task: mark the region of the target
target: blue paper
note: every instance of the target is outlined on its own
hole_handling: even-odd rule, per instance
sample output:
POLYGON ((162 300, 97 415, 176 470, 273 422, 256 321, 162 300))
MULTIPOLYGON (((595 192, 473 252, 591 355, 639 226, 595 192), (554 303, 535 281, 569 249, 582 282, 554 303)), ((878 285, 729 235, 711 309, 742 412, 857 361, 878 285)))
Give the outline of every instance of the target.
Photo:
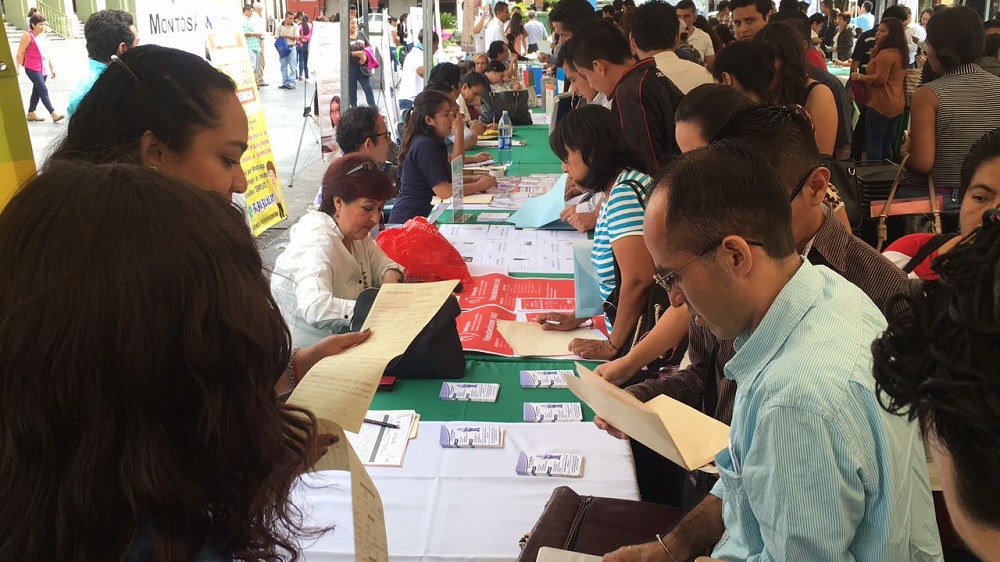
POLYGON ((580 318, 589 318, 603 313, 603 300, 600 296, 598 286, 598 280, 595 267, 591 258, 593 240, 580 240, 573 243, 574 263, 575 317, 580 318))
POLYGON ((508 222, 513 224, 518 228, 565 229, 572 229, 572 227, 560 219, 560 214, 565 207, 564 195, 567 178, 567 174, 562 174, 546 194, 540 197, 531 197, 523 203, 520 209, 509 218, 508 222))

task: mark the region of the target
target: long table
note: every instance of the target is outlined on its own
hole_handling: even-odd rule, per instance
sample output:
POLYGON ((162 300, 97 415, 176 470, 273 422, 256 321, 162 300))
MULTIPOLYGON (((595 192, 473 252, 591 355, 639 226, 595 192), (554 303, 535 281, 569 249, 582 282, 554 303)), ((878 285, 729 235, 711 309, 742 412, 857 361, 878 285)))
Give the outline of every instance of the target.
MULTIPOLYGON (((550 173, 560 173, 562 164, 549 147, 548 134, 548 125, 515 126, 514 140, 525 140, 526 146, 512 148, 512 163, 507 171, 507 175, 518 176, 528 176, 533 174, 550 173)), ((479 148, 469 149, 468 153, 489 152, 493 157, 495 161, 499 161, 497 148, 479 148)))
MULTIPOLYGON (((441 423, 421 422, 417 438, 410 443, 402 468, 369 467, 368 471, 379 490, 385 507, 390 558, 393 562, 514 561, 520 552, 517 540, 530 531, 555 486, 568 485, 581 494, 637 500, 639 496, 628 442, 615 439, 587 423, 529 424, 503 424, 506 432, 504 449, 444 449, 437 444, 441 423), (583 478, 518 477, 513 469, 520 452, 572 452, 584 455, 583 478)), ((305 559, 310 562, 345 562, 354 560, 349 476, 340 472, 325 472, 303 476, 294 493, 294 502, 315 526, 337 526, 305 548, 305 559)))

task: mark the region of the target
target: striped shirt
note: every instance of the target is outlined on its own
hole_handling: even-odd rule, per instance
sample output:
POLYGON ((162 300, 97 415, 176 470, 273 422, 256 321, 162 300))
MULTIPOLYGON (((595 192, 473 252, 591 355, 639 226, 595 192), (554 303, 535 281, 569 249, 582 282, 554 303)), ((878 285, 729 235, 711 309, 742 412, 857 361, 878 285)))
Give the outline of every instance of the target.
POLYGON ((612 249, 612 243, 627 236, 642 236, 644 208, 634 189, 624 182, 631 180, 638 183, 644 190, 648 190, 653 182, 651 177, 639 171, 625 169, 618 175, 608 196, 607 203, 601 207, 596 224, 591 257, 598 277, 600 297, 606 300, 615 287, 614 256, 612 249))
MULTIPOLYGON (((1000 78, 984 71, 977 64, 964 65, 925 85, 936 95, 940 106, 935 117, 935 156, 931 173, 936 189, 956 189, 960 187, 960 174, 961 166, 972 145, 986 133, 1000 126, 1000 78)), ((904 185, 914 187, 927 186, 927 181, 924 175, 906 171, 903 180, 904 185)))
POLYGON ((928 480, 926 458, 918 425, 880 408, 872 372, 871 341, 886 328, 886 320, 864 293, 831 270, 804 262, 773 302, 757 327, 734 340, 736 354, 725 367, 726 376, 738 384, 728 447, 715 457, 721 478, 711 492, 722 500, 725 533, 712 555, 721 560, 926 561, 943 559, 928 480))
MULTIPOLYGON (((651 379, 625 389, 644 403, 661 394, 665 394, 698 409, 703 409, 705 388, 711 386, 709 376, 716 378, 717 399, 714 411, 706 413, 727 424, 731 422, 737 383, 724 376, 724 367, 734 354, 732 340, 718 340, 708 328, 696 326, 692 321, 689 328, 688 367, 661 379, 651 379)), ((839 221, 828 212, 825 221, 814 238, 807 257, 810 263, 828 267, 861 289, 879 308, 883 308, 890 298, 905 291, 907 287, 907 277, 898 267, 848 231, 839 221)))

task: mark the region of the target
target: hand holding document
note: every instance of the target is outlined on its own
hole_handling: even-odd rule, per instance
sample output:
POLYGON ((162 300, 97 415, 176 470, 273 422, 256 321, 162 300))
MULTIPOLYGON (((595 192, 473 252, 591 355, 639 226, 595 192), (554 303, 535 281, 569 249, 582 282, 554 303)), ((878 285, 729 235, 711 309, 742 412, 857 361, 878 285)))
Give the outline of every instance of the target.
POLYGON ((629 393, 606 381, 577 362, 576 366, 579 376, 566 376, 566 382, 570 390, 594 410, 596 414, 618 429, 687 470, 694 470, 711 462, 717 453, 727 446, 729 435, 729 427, 711 417, 665 395, 660 395, 646 403, 641 402, 629 393))
POLYGON ((363 327, 372 329, 372 337, 362 345, 350 348, 340 354, 323 359, 305 376, 289 398, 290 403, 310 409, 318 418, 336 422, 349 431, 358 432, 388 362, 403 353, 438 310, 455 288, 457 281, 443 281, 432 283, 404 284, 387 284, 381 288, 363 327))
POLYGON ((603 557, 580 553, 548 547, 541 547, 538 551, 537 562, 601 562, 603 557))
POLYGON ((517 355, 524 356, 560 357, 569 354, 570 343, 575 339, 587 339, 596 340, 607 339, 601 333, 588 329, 582 328, 569 331, 543 330, 539 323, 515 322, 504 320, 498 320, 497 325, 498 330, 517 355))

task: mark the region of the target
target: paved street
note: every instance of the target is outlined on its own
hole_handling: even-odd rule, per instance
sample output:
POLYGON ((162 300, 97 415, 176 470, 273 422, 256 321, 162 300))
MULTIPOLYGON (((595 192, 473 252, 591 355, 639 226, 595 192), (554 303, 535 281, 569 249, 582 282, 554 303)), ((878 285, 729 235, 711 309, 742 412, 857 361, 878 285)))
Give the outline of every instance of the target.
MULTIPOLYGON (((262 88, 260 92, 270 136, 270 141, 283 187, 290 218, 283 223, 270 229, 257 239, 267 267, 271 267, 287 240, 287 229, 305 212, 315 196, 327 164, 321 161, 318 140, 318 125, 303 118, 304 95, 308 95, 310 106, 314 83, 299 83, 299 88, 290 92, 276 88, 281 82, 277 56, 273 49, 268 49, 265 77, 270 86, 262 88), (306 125, 299 155, 299 161, 293 184, 289 185, 304 123, 306 125)), ((81 39, 51 41, 51 52, 58 77, 48 82, 52 102, 57 112, 64 113, 70 91, 87 69, 86 43, 81 39)), ((28 124, 37 165, 41 165, 65 131, 65 121, 56 124, 47 121, 28 124)), ((30 83, 22 71, 20 80, 21 94, 26 108, 31 89, 30 83)), ((16 51, 19 34, 10 37, 12 51, 16 51)), ((49 117, 41 105, 37 113, 49 117)))

